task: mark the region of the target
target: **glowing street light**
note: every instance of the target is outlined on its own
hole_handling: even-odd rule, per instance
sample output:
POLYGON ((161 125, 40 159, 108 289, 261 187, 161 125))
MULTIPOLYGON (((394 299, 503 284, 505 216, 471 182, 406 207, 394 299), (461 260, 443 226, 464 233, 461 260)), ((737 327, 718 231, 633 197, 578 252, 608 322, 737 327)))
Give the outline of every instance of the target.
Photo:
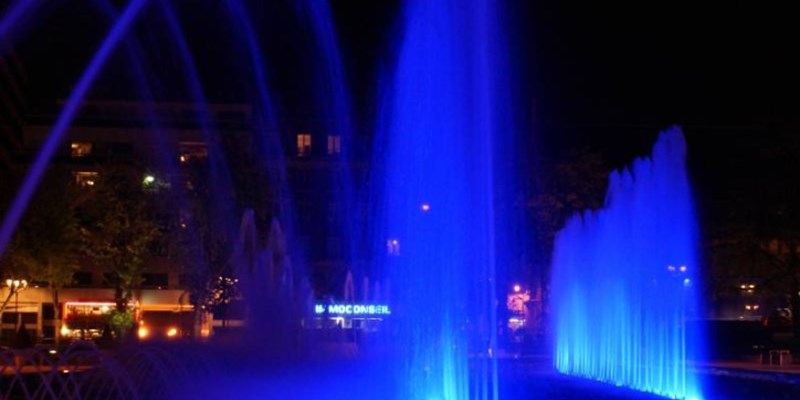
POLYGON ((430 211, 430 204, 426 202, 425 202, 421 204, 420 208, 422 212, 426 212, 430 211))
POLYGON ((21 322, 21 315, 19 311, 19 307, 18 300, 19 292, 27 288, 28 284, 26 280, 11 279, 7 279, 6 284, 9 288, 11 292, 9 293, 15 295, 15 311, 17 315, 17 329, 19 329, 21 322))
POLYGON ((143 183, 146 185, 150 185, 154 183, 155 181, 155 177, 152 175, 146 175, 143 180, 143 183))
POLYGON ((515 293, 519 293, 521 290, 521 286, 519 284, 515 284, 513 287, 513 289, 515 293))
POLYGON ((144 324, 143 320, 137 331, 137 336, 141 339, 145 339, 149 337, 150 331, 144 324))
POLYGON ((390 239, 388 240, 387 241, 387 251, 389 255, 395 256, 399 256, 400 252, 400 244, 398 239, 390 239))

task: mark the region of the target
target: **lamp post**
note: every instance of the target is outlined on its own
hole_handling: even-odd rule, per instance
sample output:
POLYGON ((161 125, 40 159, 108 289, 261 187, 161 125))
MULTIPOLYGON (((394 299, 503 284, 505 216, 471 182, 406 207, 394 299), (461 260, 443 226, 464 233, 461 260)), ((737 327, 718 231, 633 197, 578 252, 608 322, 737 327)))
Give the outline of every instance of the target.
POLYGON ((7 279, 6 282, 7 285, 11 291, 11 293, 15 295, 15 310, 17 317, 16 330, 20 329, 21 321, 21 315, 19 309, 19 304, 18 300, 19 292, 23 290, 28 286, 28 282, 25 280, 11 279, 7 279))

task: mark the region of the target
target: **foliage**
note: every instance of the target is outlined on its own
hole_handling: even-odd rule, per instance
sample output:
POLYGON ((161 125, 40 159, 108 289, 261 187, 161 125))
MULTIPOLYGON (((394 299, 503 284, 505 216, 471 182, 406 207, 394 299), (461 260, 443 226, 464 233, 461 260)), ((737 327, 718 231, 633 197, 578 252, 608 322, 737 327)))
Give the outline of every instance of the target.
POLYGON ((35 283, 46 283, 51 290, 56 303, 58 290, 72 283, 73 277, 79 266, 79 258, 85 251, 86 243, 78 222, 76 211, 77 203, 76 188, 66 174, 52 172, 47 175, 40 185, 39 190, 30 204, 18 226, 6 252, 1 261, 4 275, 8 277, 26 278, 35 283))
POLYGON ((259 157, 245 138, 233 135, 223 137, 218 149, 212 149, 210 158, 193 160, 182 167, 186 182, 181 192, 174 192, 170 207, 175 211, 177 229, 170 234, 168 240, 170 258, 182 266, 183 276, 182 284, 186 286, 190 294, 190 302, 198 308, 217 307, 221 296, 227 298, 235 292, 234 287, 226 287, 225 283, 233 274, 230 264, 238 232, 238 223, 244 209, 254 209, 259 232, 265 232, 275 210, 273 187, 270 181, 264 159, 259 157), (213 157, 214 153, 224 153, 225 166, 220 165, 220 160, 213 157))
POLYGON ((120 310, 111 310, 107 315, 107 322, 108 324, 114 332, 117 338, 124 338, 135 324, 133 311, 128 309, 126 310, 120 310))
POLYGON ((133 292, 141 283, 141 274, 146 262, 152 255, 152 245, 160 233, 154 215, 152 194, 142 191, 142 181, 117 170, 112 170, 105 174, 95 185, 91 201, 87 202, 82 209, 83 224, 90 237, 89 254, 100 264, 106 266, 111 274, 115 292, 115 299, 118 311, 126 310, 133 296, 133 292))
MULTIPOLYGON (((737 161, 717 167, 724 171, 723 183, 714 188, 715 196, 706 196, 709 202, 702 205, 708 227, 704 233, 709 266, 708 287, 712 300, 736 298, 742 294, 739 284, 756 283, 756 297, 765 311, 778 307, 791 306, 794 316, 800 315, 800 214, 796 206, 800 201, 800 189, 797 184, 800 179, 800 140, 790 133, 771 132, 755 137, 748 136, 733 138, 736 147, 729 158, 737 161), (741 162, 739 157, 745 156, 752 162, 741 162)), ((795 318, 796 334, 800 334, 800 318, 795 318)))
POLYGON ((602 206, 610 169, 603 155, 590 148, 571 149, 564 159, 542 163, 540 168, 534 172, 533 193, 526 201, 526 207, 532 220, 530 225, 534 233, 533 241, 535 250, 533 261, 543 273, 548 270, 555 236, 563 227, 569 217, 587 209, 596 209, 602 206))

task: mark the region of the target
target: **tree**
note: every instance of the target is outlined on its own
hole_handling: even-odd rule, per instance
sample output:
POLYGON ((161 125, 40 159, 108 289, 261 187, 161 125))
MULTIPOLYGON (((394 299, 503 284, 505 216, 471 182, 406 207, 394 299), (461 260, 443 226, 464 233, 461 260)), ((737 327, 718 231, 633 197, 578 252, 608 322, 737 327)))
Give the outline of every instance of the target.
POLYGON ((735 146, 728 163, 717 167, 723 170, 725 181, 721 188, 715 188, 714 196, 705 196, 714 204, 706 204, 703 208, 709 214, 706 235, 707 250, 710 255, 709 292, 715 298, 741 295, 739 284, 757 284, 755 290, 759 298, 779 306, 790 306, 793 314, 795 342, 799 345, 800 333, 800 212, 796 206, 800 201, 800 190, 796 184, 800 179, 800 141, 792 132, 758 132, 758 136, 735 137, 735 146))
POLYGON ((102 176, 94 186, 91 201, 87 201, 82 208, 84 225, 89 237, 88 253, 98 262, 106 266, 109 270, 115 294, 116 313, 128 313, 135 291, 142 282, 141 275, 146 262, 152 254, 152 244, 159 236, 159 229, 154 216, 153 199, 143 188, 142 180, 118 170, 110 170, 102 176))
POLYGON ((7 276, 18 278, 24 277, 32 281, 46 284, 50 291, 54 306, 55 338, 58 343, 61 320, 58 291, 72 283, 74 274, 79 268, 79 259, 85 249, 85 240, 79 225, 76 213, 77 201, 76 188, 67 174, 59 173, 50 173, 43 180, 37 193, 19 224, 10 244, 0 261, 7 276))
POLYGON ((259 232, 266 232, 276 209, 274 195, 278 185, 270 176, 267 161, 256 152, 250 140, 240 135, 225 135, 210 153, 208 158, 191 159, 181 167, 186 184, 173 187, 169 204, 164 206, 176 220, 171 224, 178 228, 171 231, 167 238, 170 258, 182 267, 183 284, 189 292, 189 299, 196 310, 223 310, 237 294, 234 286, 229 284, 235 280, 231 262, 241 216, 245 209, 254 209, 256 223, 259 232))
POLYGON ((591 148, 571 149, 563 159, 542 163, 540 169, 534 172, 533 193, 527 199, 525 204, 531 219, 531 228, 534 234, 534 249, 533 260, 542 272, 542 281, 547 281, 547 274, 556 234, 561 230, 569 217, 584 210, 600 208, 603 204, 610 168, 602 154, 591 148))

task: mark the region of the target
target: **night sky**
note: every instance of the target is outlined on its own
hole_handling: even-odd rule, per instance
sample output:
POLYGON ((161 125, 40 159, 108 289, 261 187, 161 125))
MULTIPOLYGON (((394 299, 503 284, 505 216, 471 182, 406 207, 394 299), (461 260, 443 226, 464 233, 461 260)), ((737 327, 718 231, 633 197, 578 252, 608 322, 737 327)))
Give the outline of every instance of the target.
MULTIPOLYGON (((518 102, 528 105, 535 97, 538 118, 552 123, 729 125, 762 124, 795 124, 800 121, 799 64, 794 55, 800 27, 791 20, 794 11, 756 2, 583 2, 509 0, 507 24, 518 102)), ((63 1, 56 1, 26 20, 14 41, 29 65, 35 97, 63 97, 107 28, 100 6, 70 7, 63 1)), ((349 82, 358 97, 372 97, 378 77, 391 61, 392 38, 398 36, 399 1, 333 0, 332 7, 349 82)), ((225 26, 214 2, 178 1, 177 9, 200 68, 210 72, 203 78, 212 95, 222 77, 211 75, 229 66, 219 58, 221 48, 232 47, 230 27, 225 26)), ((252 6, 254 20, 261 26, 262 40, 270 50, 293 48, 295 53, 307 53, 309 30, 300 27, 290 2, 274 1, 275 5, 252 6)), ((150 12, 139 22, 137 32, 145 49, 166 45, 163 19, 150 12)), ((311 73, 283 53, 269 60, 276 71, 285 68, 311 73)), ((94 4, 125 2, 98 1, 94 4)), ((222 100, 233 95, 219 94, 222 100)), ((105 76, 117 75, 107 71, 105 76)))
MULTIPOLYGON (((606 153, 614 167, 629 162, 633 156, 646 154, 659 129, 675 123, 684 125, 689 140, 693 176, 704 186, 731 183, 718 189, 732 191, 737 182, 766 174, 761 148, 794 141, 800 122, 800 65, 795 56, 800 27, 793 19, 794 10, 762 2, 738 1, 577 2, 509 0, 507 21, 517 124, 520 134, 531 139, 530 157, 551 157, 571 147, 590 146, 606 153)), ((12 38, 28 69, 30 101, 34 110, 52 108, 56 98, 65 98, 108 26, 98 4, 125 4, 121 1, 98 1, 81 9, 64 0, 52 2, 26 21, 12 38)), ((393 38, 398 36, 400 1, 333 0, 332 7, 348 84, 353 94, 359 129, 368 134, 373 124, 379 83, 392 62, 393 38)), ((309 82, 320 61, 311 49, 311 31, 300 22, 290 1, 253 1, 249 4, 270 64, 271 80, 282 111, 303 119, 317 112, 309 82)), ((220 2, 176 1, 176 7, 210 101, 234 101, 249 89, 246 82, 237 81, 230 25, 221 20, 220 2)), ((152 5, 137 25, 136 33, 147 56, 146 69, 155 79, 155 96, 160 99, 179 99, 187 94, 180 79, 181 67, 163 22, 152 5)), ((91 93, 94 98, 138 98, 126 55, 118 52, 91 93)))
POLYGON ((578 5, 571 2, 538 2, 529 8, 532 63, 537 71, 538 88, 544 107, 549 107, 557 120, 583 119, 594 122, 643 123, 729 124, 797 122, 798 91, 797 63, 793 48, 798 36, 798 26, 790 20, 792 12, 754 2, 682 2, 671 1, 622 4, 611 2, 591 2, 587 5, 578 5))

